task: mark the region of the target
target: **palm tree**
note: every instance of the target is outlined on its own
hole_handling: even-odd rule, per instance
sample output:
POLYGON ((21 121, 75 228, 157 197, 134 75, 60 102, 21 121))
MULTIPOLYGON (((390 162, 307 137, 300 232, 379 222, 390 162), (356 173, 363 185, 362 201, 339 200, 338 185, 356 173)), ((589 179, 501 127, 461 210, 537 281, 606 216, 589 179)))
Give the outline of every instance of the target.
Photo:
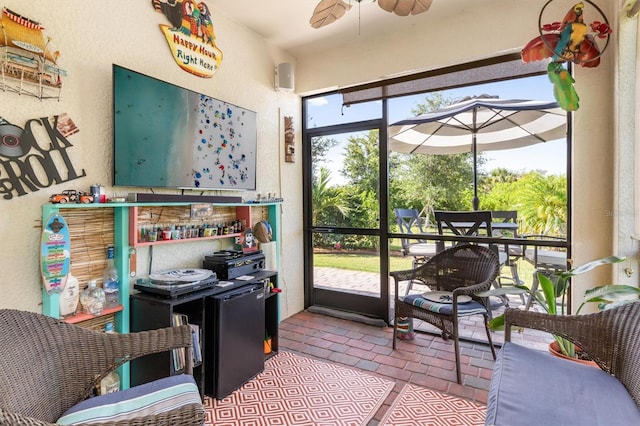
POLYGON ((527 227, 523 232, 553 235, 566 235, 567 211, 567 183, 565 176, 545 176, 538 173, 532 172, 523 176, 517 183, 522 188, 518 194, 519 212, 527 227))
POLYGON ((335 224, 336 222, 334 218, 336 214, 346 217, 349 209, 342 201, 343 197, 341 197, 342 189, 330 186, 330 177, 331 173, 326 167, 321 167, 319 171, 318 179, 314 179, 312 190, 312 220, 313 225, 324 224, 335 224))

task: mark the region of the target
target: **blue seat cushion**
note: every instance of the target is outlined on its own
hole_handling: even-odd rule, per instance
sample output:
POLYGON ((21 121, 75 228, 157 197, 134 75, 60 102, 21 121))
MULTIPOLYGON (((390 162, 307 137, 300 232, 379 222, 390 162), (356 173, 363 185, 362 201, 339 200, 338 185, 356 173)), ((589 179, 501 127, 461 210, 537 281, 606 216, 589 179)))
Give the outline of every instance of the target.
MULTIPOLYGON (((446 315, 452 315, 453 311, 453 305, 450 303, 439 303, 430 301, 421 296, 422 295, 411 295, 405 296, 402 300, 406 303, 411 304, 422 309, 446 315)), ((479 314, 483 314, 487 312, 484 306, 478 302, 473 300, 466 303, 458 303, 458 316, 474 315, 479 314)))
POLYGON ((485 425, 533 426, 546 425, 640 425, 640 410, 621 382, 601 369, 558 358, 545 352, 506 342, 500 351, 496 360, 491 380, 485 425))
POLYGON ((66 411, 57 423, 63 425, 122 421, 167 412, 179 407, 189 404, 203 404, 193 377, 185 374, 181 374, 157 380, 125 390, 87 399, 77 404, 66 411))

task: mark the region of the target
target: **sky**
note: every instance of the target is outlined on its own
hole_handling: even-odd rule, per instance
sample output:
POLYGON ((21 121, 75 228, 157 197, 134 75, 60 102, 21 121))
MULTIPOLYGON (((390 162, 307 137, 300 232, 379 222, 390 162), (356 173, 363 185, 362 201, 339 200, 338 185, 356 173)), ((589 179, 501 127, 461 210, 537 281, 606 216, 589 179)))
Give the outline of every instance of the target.
MULTIPOLYGON (((487 160, 483 168, 485 172, 498 168, 504 168, 517 172, 536 170, 546 170, 548 174, 566 174, 567 165, 566 158, 566 140, 562 139, 518 149, 485 152, 481 155, 487 160)), ((486 94, 504 99, 524 99, 544 101, 554 101, 553 88, 546 75, 486 84, 444 91, 442 93, 445 98, 458 99, 468 96, 475 96, 486 94)), ((327 97, 315 98, 308 107, 310 126, 322 126, 380 117, 381 103, 358 104, 342 109, 342 98, 339 94, 327 97)), ((389 100, 389 122, 393 123, 414 116, 410 110, 419 104, 424 103, 425 95, 415 95, 389 100)), ((344 145, 340 144, 328 154, 328 159, 335 159, 326 165, 332 172, 332 183, 339 184, 340 161, 334 160, 341 156, 344 145)))

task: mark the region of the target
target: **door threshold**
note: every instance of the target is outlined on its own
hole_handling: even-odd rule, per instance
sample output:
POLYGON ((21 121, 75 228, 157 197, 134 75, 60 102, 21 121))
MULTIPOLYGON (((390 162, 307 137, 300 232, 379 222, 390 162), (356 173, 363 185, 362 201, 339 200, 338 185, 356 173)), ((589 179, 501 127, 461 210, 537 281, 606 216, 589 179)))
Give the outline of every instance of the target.
POLYGON ((381 319, 372 318, 367 316, 351 312, 339 310, 327 307, 313 305, 306 309, 308 312, 320 314, 363 323, 370 325, 384 328, 388 326, 386 322, 381 319))

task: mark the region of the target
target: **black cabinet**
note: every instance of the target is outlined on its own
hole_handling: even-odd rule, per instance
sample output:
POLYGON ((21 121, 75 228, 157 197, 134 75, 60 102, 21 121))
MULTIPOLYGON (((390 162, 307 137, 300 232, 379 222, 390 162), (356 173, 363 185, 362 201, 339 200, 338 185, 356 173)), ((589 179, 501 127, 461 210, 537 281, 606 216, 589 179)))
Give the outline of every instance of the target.
POLYGON ((218 399, 222 399, 264 370, 265 302, 263 283, 255 283, 218 295, 207 297, 206 301, 208 313, 206 328, 210 337, 213 329, 213 339, 209 338, 206 343, 206 356, 205 361, 209 370, 205 376, 205 393, 218 399))
MULTIPOLYGON (((269 357, 276 353, 278 348, 278 324, 279 320, 278 293, 269 291, 270 283, 277 288, 277 272, 262 270, 251 275, 255 278, 249 281, 234 280, 230 286, 216 287, 174 298, 163 298, 147 293, 135 293, 130 298, 130 321, 131 331, 141 331, 172 326, 174 314, 185 315, 190 324, 198 325, 202 358, 202 362, 195 364, 193 374, 201 394, 205 395, 205 384, 208 380, 207 393, 215 397, 214 388, 216 371, 215 366, 211 364, 221 353, 220 359, 234 355, 234 348, 229 346, 225 347, 224 341, 216 343, 216 336, 231 326, 221 323, 217 317, 220 312, 216 310, 214 301, 220 296, 251 285, 260 284, 266 289, 264 295, 264 329, 259 336, 264 337, 265 333, 271 337, 271 354, 264 354, 264 345, 254 346, 254 350, 260 350, 263 357, 269 357), (216 351, 220 354, 206 353, 209 351, 216 351)), ((175 368, 173 352, 148 355, 131 361, 131 385, 133 386, 183 372, 175 368)), ((240 319, 243 313, 236 313, 240 319)))

